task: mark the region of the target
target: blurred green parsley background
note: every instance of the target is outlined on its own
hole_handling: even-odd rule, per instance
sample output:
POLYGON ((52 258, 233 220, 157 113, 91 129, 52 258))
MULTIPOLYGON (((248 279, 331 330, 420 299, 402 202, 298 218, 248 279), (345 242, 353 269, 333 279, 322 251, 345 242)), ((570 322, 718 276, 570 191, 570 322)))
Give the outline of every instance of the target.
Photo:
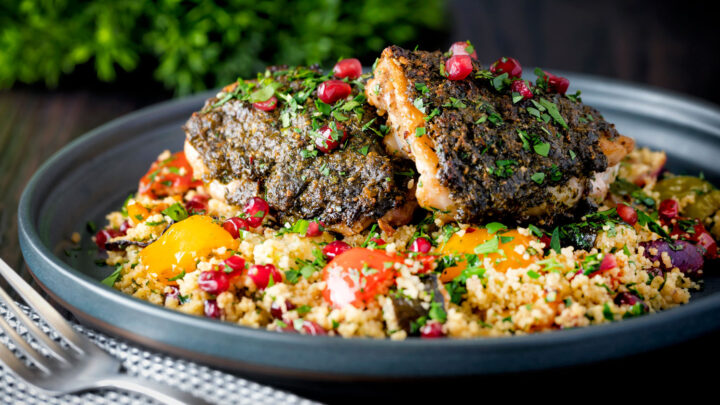
POLYGON ((12 0, 0 3, 0 89, 10 87, 17 83, 38 84, 55 87, 69 76, 83 72, 83 80, 113 82, 120 76, 129 74, 157 81, 178 96, 228 83, 240 76, 249 77, 269 64, 320 64, 330 67, 339 57, 358 57, 368 66, 384 47, 390 44, 413 46, 418 43, 441 45, 446 22, 445 2, 441 0, 340 0, 268 1, 246 0, 213 1, 77 0, 12 0))

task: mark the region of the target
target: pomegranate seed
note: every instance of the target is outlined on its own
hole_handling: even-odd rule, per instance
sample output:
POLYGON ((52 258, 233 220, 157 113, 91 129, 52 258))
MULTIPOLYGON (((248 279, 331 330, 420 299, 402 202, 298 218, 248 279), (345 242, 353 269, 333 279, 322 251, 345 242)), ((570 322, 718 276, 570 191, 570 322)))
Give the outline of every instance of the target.
POLYGON ((679 205, 677 201, 673 199, 666 199, 660 203, 658 211, 661 218, 668 220, 672 219, 677 217, 679 212, 679 205))
POLYGON ((445 69, 448 79, 455 81, 464 79, 471 73, 473 69, 471 57, 467 55, 456 55, 448 59, 446 63, 445 69))
POLYGON ((444 333, 442 329, 442 324, 437 321, 429 321, 420 328, 420 334, 422 338, 437 338, 444 337, 444 333))
POLYGON ((271 98, 265 101, 261 102, 257 102, 253 103, 253 107, 260 110, 268 112, 274 110, 277 106, 278 99, 274 96, 271 97, 271 98))
POLYGON ((165 294, 165 298, 166 300, 170 299, 177 300, 179 299, 179 293, 180 295, 179 289, 177 286, 171 285, 172 286, 167 286, 169 287, 171 291, 165 294))
POLYGON ((430 251, 432 247, 432 245, 427 239, 423 237, 419 237, 414 240, 410 248, 412 252, 426 253, 430 251))
POLYGON ((314 322, 305 320, 304 322, 303 320, 302 328, 305 332, 305 333, 313 336, 322 335, 327 335, 327 333, 324 328, 323 328, 318 324, 314 322))
POLYGON ((468 228, 464 231, 467 233, 472 233, 476 231, 476 229, 471 227, 468 228))
POLYGON ((234 255, 224 260, 224 264, 232 270, 228 275, 229 279, 240 275, 245 268, 245 259, 237 255, 234 255))
POLYGON ((126 235, 128 228, 129 230, 132 226, 129 221, 125 220, 120 226, 119 229, 119 233, 120 231, 121 235, 126 235))
POLYGON ((254 228, 259 226, 262 224, 263 220, 269 211, 269 206, 267 202, 263 199, 259 197, 254 197, 249 200, 244 209, 244 211, 247 215, 246 221, 250 226, 254 228))
POLYGON ((295 309, 295 305, 288 301, 284 300, 285 301, 274 301, 271 305, 270 312, 273 317, 277 319, 281 319, 282 320, 285 313, 294 309, 295 309))
POLYGON ((548 84, 548 89, 556 92, 560 94, 565 94, 568 89, 569 85, 569 80, 563 77, 554 75, 550 73, 545 71, 545 78, 548 84))
POLYGON ((619 292, 614 299, 614 302, 618 305, 633 305, 642 301, 636 296, 628 292, 619 292))
POLYGON ((616 258, 613 254, 606 254, 603 258, 601 262, 599 267, 598 272, 604 272, 613 268, 617 267, 617 263, 616 258))
POLYGON ((207 212, 208 208, 207 204, 207 200, 200 197, 193 197, 190 201, 185 202, 185 207, 189 214, 202 214, 207 212))
POLYGON ((329 80, 322 83, 318 87, 317 94, 321 101, 328 104, 332 104, 341 99, 348 97, 352 91, 351 86, 346 82, 339 80, 329 80))
POLYGON ((341 241, 333 241, 325 246, 323 249, 323 253, 327 258, 332 259, 344 252, 351 249, 351 246, 345 242, 341 241))
POLYGON ((638 215, 635 208, 623 203, 620 203, 615 207, 619 217, 625 222, 633 227, 637 223, 638 219, 638 215))
POLYGON ((125 235, 120 230, 110 229, 104 229, 97 232, 95 236, 95 242, 99 249, 104 250, 106 244, 110 239, 125 235))
POLYGON ((370 240, 370 242, 374 242, 377 246, 385 245, 387 243, 383 239, 375 237, 372 237, 370 240))
POLYGON ((545 245, 545 249, 549 249, 551 244, 551 239, 548 235, 544 235, 540 238, 540 242, 544 244, 545 245))
POLYGON ((204 303, 204 313, 206 317, 218 319, 217 318, 221 318, 222 312, 217 303, 216 300, 206 300, 204 303))
POLYGON ((473 59, 477 60, 477 53, 469 42, 465 41, 466 42, 456 42, 452 44, 449 50, 452 55, 468 55, 473 59), (472 52, 468 54, 468 49, 472 50, 472 52))
POLYGON ((517 80, 511 83, 511 90, 518 93, 523 96, 523 99, 529 99, 533 97, 533 94, 526 81, 522 80, 517 80))
POLYGON ((308 226, 306 233, 306 237, 316 237, 322 235, 323 231, 321 229, 321 223, 318 221, 311 221, 308 226))
POLYGON ((237 217, 233 217, 226 220, 222 225, 225 230, 230 233, 233 238, 239 238, 239 230, 248 230, 249 228, 248 222, 244 219, 237 217))
POLYGON ((522 68, 520 64, 516 59, 508 57, 503 57, 495 61, 490 67, 490 71, 497 76, 507 72, 509 78, 520 78, 522 75, 522 68))
POLYGON ((322 127, 318 130, 319 136, 316 140, 316 148, 324 153, 328 153, 333 150, 338 148, 347 138, 347 133, 342 126, 337 125, 337 131, 333 131, 332 128, 326 125, 322 127), (339 135, 340 132, 343 135, 339 135))
POLYGON ((229 286, 229 280, 227 274, 223 270, 219 271, 203 271, 198 278, 197 282, 200 289, 211 294, 218 294, 223 292, 227 290, 229 286))
POLYGON ((717 250, 718 252, 717 244, 713 237, 706 229, 702 224, 697 224, 694 228, 695 233, 691 236, 691 240, 695 241, 699 246, 703 248, 705 252, 704 256, 709 259, 717 258, 717 250))
POLYGON ((271 263, 266 265, 255 265, 251 266, 248 272, 248 276, 252 279, 255 284, 257 288, 261 290, 266 288, 270 283, 270 279, 272 276, 273 284, 275 284, 283 282, 282 274, 271 263))
POLYGON ((355 58, 350 58, 348 59, 344 59, 337 62, 333 69, 334 76, 341 79, 346 77, 352 80, 356 79, 362 75, 362 66, 359 60, 355 58))
POLYGON ((244 270, 245 266, 245 259, 240 256, 236 255, 234 255, 224 260, 224 264, 229 267, 233 270, 244 270))

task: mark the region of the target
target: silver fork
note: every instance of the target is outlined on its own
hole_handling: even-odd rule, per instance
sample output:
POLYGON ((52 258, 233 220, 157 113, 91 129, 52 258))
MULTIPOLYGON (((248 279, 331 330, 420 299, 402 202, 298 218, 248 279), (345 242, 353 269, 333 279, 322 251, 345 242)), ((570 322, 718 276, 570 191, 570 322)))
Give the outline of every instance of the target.
POLYGON ((0 328, 14 345, 30 359, 35 367, 29 366, 4 345, 0 342, 0 359, 4 365, 22 380, 44 393, 53 396, 94 389, 115 388, 142 394, 164 403, 173 405, 186 404, 204 405, 209 403, 188 393, 164 385, 121 373, 121 362, 98 347, 86 337, 73 329, 69 323, 43 298, 0 258, 0 273, 31 308, 69 344, 65 347, 54 341, 39 328, 17 305, 7 292, 0 288, 0 299, 34 338, 38 345, 44 346, 50 356, 46 356, 31 346, 8 322, 4 317, 0 316, 0 328))

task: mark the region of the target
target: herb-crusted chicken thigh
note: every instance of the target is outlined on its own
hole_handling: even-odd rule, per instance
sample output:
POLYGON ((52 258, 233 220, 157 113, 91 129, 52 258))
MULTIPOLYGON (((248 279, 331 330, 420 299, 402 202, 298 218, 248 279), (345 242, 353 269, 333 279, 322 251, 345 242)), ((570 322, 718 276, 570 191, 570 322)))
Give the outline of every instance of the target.
POLYGON ((349 90, 347 96, 330 104, 323 103, 317 96, 317 87, 332 78, 315 69, 278 67, 269 69, 256 80, 238 81, 207 101, 202 111, 194 113, 185 126, 186 138, 185 149, 186 155, 196 174, 203 179, 212 197, 234 205, 243 205, 250 197, 263 196, 280 221, 289 222, 299 219, 319 219, 330 229, 347 235, 359 232, 379 218, 392 226, 408 223, 416 205, 410 183, 413 174, 411 162, 387 154, 381 140, 380 127, 384 122, 365 101, 362 78, 337 85, 349 90))
POLYGON ((604 197, 622 158, 634 148, 633 140, 623 136, 594 109, 585 105, 577 98, 552 91, 546 80, 540 79, 532 92, 528 82, 513 84, 518 78, 485 70, 468 56, 464 56, 468 75, 462 79, 451 80, 453 72, 446 72, 447 58, 441 52, 411 51, 391 45, 384 50, 374 69, 374 78, 368 81, 366 88, 369 103, 377 107, 380 115, 386 114, 390 131, 384 140, 388 148, 400 155, 413 158, 420 176, 415 193, 421 207, 438 210, 442 219, 466 222, 480 222, 491 220, 522 222, 533 220, 539 224, 547 224, 576 217, 587 212, 604 197), (519 91, 523 83, 526 87, 525 98, 519 91))

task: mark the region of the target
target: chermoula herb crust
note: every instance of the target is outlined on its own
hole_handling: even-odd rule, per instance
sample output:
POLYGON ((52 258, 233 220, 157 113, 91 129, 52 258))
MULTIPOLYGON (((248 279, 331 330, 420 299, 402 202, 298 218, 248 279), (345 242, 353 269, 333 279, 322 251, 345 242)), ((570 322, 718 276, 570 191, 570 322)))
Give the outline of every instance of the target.
POLYGON ((351 99, 338 101, 332 106, 321 102, 315 94, 317 85, 331 78, 314 68, 272 67, 254 80, 240 80, 206 102, 204 109, 191 117, 185 127, 188 141, 199 153, 208 169, 205 181, 216 180, 226 183, 239 179, 243 186, 228 191, 225 197, 229 203, 241 205, 249 198, 256 195, 263 197, 281 221, 316 218, 328 225, 343 223, 349 227, 380 218, 390 210, 405 204, 408 193, 408 183, 414 174, 411 163, 388 155, 381 142, 385 120, 376 116, 373 109, 365 103, 363 77, 350 83, 353 90, 351 99), (317 149, 319 130, 326 125, 334 129, 333 138, 340 141, 340 129, 344 129, 348 136, 338 149, 325 154, 317 149), (265 100, 274 94, 278 98, 278 107, 269 113, 253 107, 252 102, 265 100))
POLYGON ((607 159, 599 145, 599 136, 613 139, 618 135, 613 125, 605 121, 598 111, 581 103, 577 97, 541 91, 531 99, 526 100, 510 91, 507 74, 496 77, 474 61, 473 77, 464 80, 452 81, 443 76, 445 59, 441 52, 411 51, 395 46, 386 49, 399 65, 408 81, 407 96, 425 116, 425 127, 418 136, 427 134, 433 142, 438 159, 438 178, 441 184, 449 189, 453 200, 458 202, 456 221, 482 224, 486 220, 526 222, 531 219, 540 225, 577 217, 592 210, 594 204, 587 196, 594 173, 607 170, 607 159), (578 203, 571 206, 563 203, 569 196, 557 196, 557 190, 572 180, 578 180, 583 194, 578 203), (543 206, 543 215, 534 215, 533 209, 543 206))

